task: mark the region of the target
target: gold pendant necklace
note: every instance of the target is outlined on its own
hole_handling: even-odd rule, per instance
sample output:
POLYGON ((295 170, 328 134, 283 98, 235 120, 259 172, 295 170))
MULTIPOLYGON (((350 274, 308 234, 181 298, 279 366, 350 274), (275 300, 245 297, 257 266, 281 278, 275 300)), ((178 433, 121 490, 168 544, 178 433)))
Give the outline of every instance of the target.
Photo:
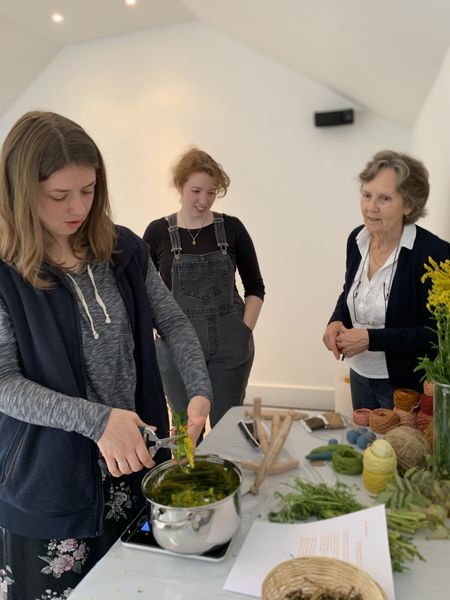
POLYGON ((180 215, 184 225, 190 236, 192 240, 191 244, 194 246, 198 245, 197 244, 196 240, 201 231, 205 224, 208 217, 208 213, 206 216, 201 226, 195 235, 192 234, 190 230, 187 226, 181 211, 180 210, 180 215))

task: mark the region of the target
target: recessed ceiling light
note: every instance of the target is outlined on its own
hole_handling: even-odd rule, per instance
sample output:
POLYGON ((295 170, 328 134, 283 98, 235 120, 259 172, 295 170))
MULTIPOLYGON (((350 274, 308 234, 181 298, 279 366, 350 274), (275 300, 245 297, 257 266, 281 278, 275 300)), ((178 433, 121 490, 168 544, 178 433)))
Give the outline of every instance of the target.
POLYGON ((64 17, 59 13, 53 13, 51 17, 53 22, 57 23, 61 23, 64 21, 64 17))
POLYGON ((125 4, 130 7, 132 7, 136 5, 137 4, 137 0, 125 0, 125 4))

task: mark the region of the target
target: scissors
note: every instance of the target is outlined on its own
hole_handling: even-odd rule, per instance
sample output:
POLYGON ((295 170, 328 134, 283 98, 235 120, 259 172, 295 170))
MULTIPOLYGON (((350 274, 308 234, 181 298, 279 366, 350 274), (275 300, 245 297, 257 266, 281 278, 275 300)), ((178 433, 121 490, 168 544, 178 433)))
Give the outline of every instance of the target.
MULTIPOLYGON (((177 449, 177 444, 173 443, 184 436, 183 433, 165 438, 159 438, 153 430, 150 427, 146 426, 138 428, 143 436, 144 442, 151 456, 154 457, 158 450, 163 447, 173 449, 177 449)), ((109 472, 104 458, 100 453, 98 461, 101 471, 105 477, 109 472)))
POLYGON ((153 430, 150 427, 146 426, 144 427, 139 427, 140 430, 143 436, 144 441, 152 457, 153 457, 159 449, 163 447, 165 448, 176 449, 177 447, 176 441, 184 437, 183 433, 164 438, 159 438, 153 430))

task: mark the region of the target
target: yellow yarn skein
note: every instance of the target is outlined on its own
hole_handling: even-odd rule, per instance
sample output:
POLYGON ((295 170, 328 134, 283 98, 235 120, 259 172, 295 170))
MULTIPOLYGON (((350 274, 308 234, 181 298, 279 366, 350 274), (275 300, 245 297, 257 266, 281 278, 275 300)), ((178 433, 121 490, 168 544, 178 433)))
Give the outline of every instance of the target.
POLYGON ((397 468, 397 458, 393 447, 385 440, 380 439, 375 441, 364 451, 363 458, 363 472, 362 477, 365 487, 371 492, 376 494, 380 493, 385 489, 387 484, 395 475, 397 468))

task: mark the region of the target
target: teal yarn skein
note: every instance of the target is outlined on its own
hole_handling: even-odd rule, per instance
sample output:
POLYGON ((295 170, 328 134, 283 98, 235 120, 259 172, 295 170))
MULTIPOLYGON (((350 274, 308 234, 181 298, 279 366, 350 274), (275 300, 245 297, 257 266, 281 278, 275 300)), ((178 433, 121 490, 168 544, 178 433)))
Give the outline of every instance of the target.
POLYGON ((359 435, 357 438, 356 443, 357 447, 361 449, 361 450, 365 450, 368 446, 370 442, 370 440, 366 437, 362 435, 359 435))
POLYGON ((349 430, 346 435, 346 438, 348 442, 352 444, 356 444, 357 442, 358 437, 360 437, 360 435, 357 431, 353 430, 349 430))

